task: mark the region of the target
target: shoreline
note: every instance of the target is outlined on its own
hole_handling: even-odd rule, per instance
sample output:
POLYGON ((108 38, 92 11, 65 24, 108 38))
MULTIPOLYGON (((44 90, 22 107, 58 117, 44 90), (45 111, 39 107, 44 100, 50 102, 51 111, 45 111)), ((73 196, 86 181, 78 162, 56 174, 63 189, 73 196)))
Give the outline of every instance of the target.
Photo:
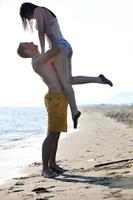
MULTIPOLYGON (((2 149, 0 150, 1 156, 1 164, 0 168, 1 173, 0 178, 0 185, 4 184, 12 179, 16 177, 19 177, 23 175, 23 170, 33 163, 35 162, 36 163, 41 162, 41 146, 43 141, 45 137, 45 134, 43 137, 43 134, 38 134, 36 135, 30 136, 29 139, 24 140, 25 143, 15 147, 7 149, 2 149), (3 171, 3 170, 1 169, 6 168, 7 165, 9 167, 3 171)), ((69 129, 67 133, 62 133, 60 140, 63 140, 70 135, 75 133, 77 131, 70 129, 69 129)))
POLYGON ((54 179, 49 179, 41 177, 41 163, 35 163, 23 170, 25 175, 12 179, 4 184, 0 185, 0 199, 13 200, 34 200, 38 199, 65 200, 71 199, 72 200, 87 200, 88 198, 97 200, 110 199, 121 199, 132 200, 133 192, 133 162, 128 162, 116 163, 111 165, 99 167, 96 168, 95 165, 132 158, 133 156, 132 144, 133 138, 132 129, 121 123, 117 122, 113 119, 109 117, 105 117, 101 109, 91 108, 82 109, 82 114, 79 123, 79 128, 78 132, 71 134, 59 141, 59 146, 57 156, 58 164, 64 168, 70 170, 54 179))

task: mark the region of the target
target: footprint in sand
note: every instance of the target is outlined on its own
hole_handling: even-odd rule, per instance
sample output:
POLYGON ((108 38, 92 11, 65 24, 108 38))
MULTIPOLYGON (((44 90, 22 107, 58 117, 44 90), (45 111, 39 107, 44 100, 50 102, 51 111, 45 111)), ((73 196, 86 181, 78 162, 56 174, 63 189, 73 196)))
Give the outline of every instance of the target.
POLYGON ((37 194, 42 193, 50 193, 52 191, 47 190, 53 188, 56 186, 51 186, 46 188, 42 187, 39 187, 32 190, 32 192, 36 192, 37 194))
POLYGON ((38 187, 40 188, 36 188, 31 191, 34 192, 38 194, 41 193, 49 193, 50 191, 43 187, 38 187))
POLYGON ((15 186, 19 186, 24 185, 24 183, 19 181, 19 182, 16 183, 15 186))
POLYGON ((131 172, 129 171, 126 171, 122 172, 122 174, 127 174, 131 172))
POLYGON ((96 145, 100 145, 100 143, 96 143, 96 145))
POLYGON ((108 199, 115 198, 122 198, 122 195, 119 193, 123 190, 113 190, 115 191, 111 191, 109 195, 108 193, 104 198, 105 199, 110 198, 108 199))
POLYGON ((8 189, 8 193, 15 193, 25 191, 22 189, 17 189, 10 191, 8 189))
POLYGON ((107 172, 107 176, 110 176, 118 174, 115 172, 109 172, 108 174, 107 172))
POLYGON ((89 150, 85 151, 88 152, 92 152, 89 150))
POLYGON ((38 198, 35 200, 49 200, 49 198, 53 198, 55 196, 50 196, 42 198, 38 198))
POLYGON ((0 189, 0 192, 6 190, 6 188, 2 189, 0 189))

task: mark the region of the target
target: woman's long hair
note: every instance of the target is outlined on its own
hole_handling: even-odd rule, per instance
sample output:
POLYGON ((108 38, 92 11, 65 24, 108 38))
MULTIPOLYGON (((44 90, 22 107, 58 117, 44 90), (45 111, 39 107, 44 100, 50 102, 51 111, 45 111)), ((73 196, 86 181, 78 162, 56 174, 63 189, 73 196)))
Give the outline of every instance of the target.
POLYGON ((24 30, 27 30, 28 29, 28 25, 29 23, 31 30, 32 28, 32 23, 30 17, 32 17, 34 15, 34 11, 38 6, 31 3, 23 3, 20 8, 20 15, 22 22, 22 24, 24 28, 24 30))
MULTIPOLYGON (((34 10, 38 7, 40 7, 31 3, 23 3, 20 8, 20 15, 22 22, 22 24, 24 28, 24 30, 27 30, 28 29, 28 25, 29 23, 30 27, 32 31, 32 22, 31 18, 34 14, 34 10)), ((50 12, 52 16, 56 18, 56 16, 53 12, 46 8, 44 9, 46 9, 50 12)))

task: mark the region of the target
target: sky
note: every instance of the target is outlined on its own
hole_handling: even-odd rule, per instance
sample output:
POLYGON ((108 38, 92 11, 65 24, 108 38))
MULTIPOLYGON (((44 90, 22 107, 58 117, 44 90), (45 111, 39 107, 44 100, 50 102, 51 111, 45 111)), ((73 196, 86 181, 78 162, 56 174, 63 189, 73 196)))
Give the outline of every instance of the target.
MULTIPOLYGON (((44 6, 52 10, 57 16, 64 38, 67 39, 73 48, 72 71, 73 76, 81 75, 90 76, 97 76, 102 73, 114 82, 114 87, 112 88, 107 85, 95 84, 88 84, 80 86, 74 86, 75 95, 78 105, 94 103, 101 103, 122 92, 133 92, 133 81, 132 77, 133 73, 133 0, 56 0, 32 0, 29 2, 42 6, 44 6)), ((33 71, 30 59, 24 59, 19 57, 16 52, 19 42, 26 41, 33 42, 39 45, 39 42, 36 29, 34 33, 24 32, 19 14, 20 5, 25 1, 19 0, 0 0, 0 17, 1 21, 0 23, 1 27, 0 36, 0 53, 1 57, 0 74, 0 106, 43 106, 44 102, 43 101, 44 95, 47 91, 47 88, 38 75, 33 71)))

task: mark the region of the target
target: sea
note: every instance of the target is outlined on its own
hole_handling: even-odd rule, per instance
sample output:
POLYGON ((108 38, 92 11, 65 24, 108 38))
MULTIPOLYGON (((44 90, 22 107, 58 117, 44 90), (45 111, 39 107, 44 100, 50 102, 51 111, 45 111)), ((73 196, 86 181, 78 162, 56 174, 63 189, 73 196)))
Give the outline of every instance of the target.
MULTIPOLYGON (((21 176, 21 172, 25 167, 34 162, 38 162, 41 161, 41 149, 42 143, 45 137, 46 137, 47 129, 47 114, 45 108, 41 107, 0 107, 0 184, 11 178, 21 176)), ((69 112, 68 123, 68 128, 69 126, 68 132, 72 132, 72 123, 70 119, 70 114, 69 112)))

